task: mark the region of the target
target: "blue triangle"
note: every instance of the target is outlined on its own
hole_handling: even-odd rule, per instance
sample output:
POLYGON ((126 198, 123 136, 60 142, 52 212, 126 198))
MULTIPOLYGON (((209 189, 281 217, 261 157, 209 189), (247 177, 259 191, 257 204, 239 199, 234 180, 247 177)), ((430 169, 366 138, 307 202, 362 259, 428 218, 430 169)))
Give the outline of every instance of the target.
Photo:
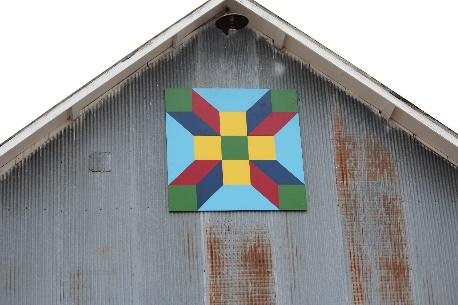
POLYGON ((167 148, 167 159, 168 181, 169 184, 191 164, 194 160, 194 142, 192 134, 173 118, 168 114, 166 114, 166 126, 167 148))
POLYGON ((278 208, 274 205, 255 189, 251 186, 229 185, 224 185, 214 194, 200 207, 199 211, 223 211, 262 210, 278 210, 278 208))
POLYGON ((299 118, 297 114, 275 135, 276 157, 278 162, 282 165, 292 174, 298 179, 302 182, 304 181, 303 162, 302 151, 302 147, 300 133, 299 118))
POLYGON ((264 95, 270 90, 268 89, 246 89, 218 88, 193 88, 193 90, 205 99, 209 103, 213 106, 219 111, 224 112, 245 112, 252 106, 264 95))

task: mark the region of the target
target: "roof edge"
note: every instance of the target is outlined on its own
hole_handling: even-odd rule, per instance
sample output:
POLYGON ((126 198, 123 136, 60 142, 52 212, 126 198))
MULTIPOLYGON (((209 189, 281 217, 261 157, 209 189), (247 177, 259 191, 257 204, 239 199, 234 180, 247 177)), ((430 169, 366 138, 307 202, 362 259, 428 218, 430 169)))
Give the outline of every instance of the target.
POLYGON ((31 148, 38 146, 55 133, 56 129, 60 129, 76 119, 84 108, 96 100, 105 93, 117 85, 140 68, 167 50, 178 46, 183 39, 203 24, 227 10, 226 0, 210 0, 205 3, 153 38, 100 74, 31 123, 8 139, 0 145, 0 175, 21 160, 31 148))
POLYGON ((318 42, 255 2, 250 0, 228 0, 228 6, 231 11, 241 13, 248 17, 250 21, 249 26, 272 38, 275 46, 293 54, 323 74, 349 91, 358 98, 376 109, 388 121, 393 123, 412 135, 429 148, 446 159, 454 165, 458 167, 458 138, 454 132, 436 120, 424 113, 388 88, 318 42))
POLYGON ((375 108, 385 119, 394 123, 415 137, 421 142, 456 166, 458 166, 458 139, 455 133, 398 96, 388 88, 299 30, 255 2, 250 0, 210 0, 153 38, 105 71, 0 145, 0 173, 5 172, 53 134, 77 118, 83 109, 147 63, 167 50, 178 46, 185 37, 202 25, 228 9, 232 12, 244 14, 250 21, 250 27, 270 37, 277 48, 288 51, 345 88, 361 100, 375 108))

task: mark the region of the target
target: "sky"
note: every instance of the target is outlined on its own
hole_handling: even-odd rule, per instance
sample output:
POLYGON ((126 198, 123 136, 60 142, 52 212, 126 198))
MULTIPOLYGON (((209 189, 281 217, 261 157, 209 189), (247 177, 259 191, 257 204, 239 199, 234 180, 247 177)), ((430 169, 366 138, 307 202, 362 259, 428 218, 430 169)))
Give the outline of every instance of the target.
MULTIPOLYGON (((21 1, 3 1, 0 5, 0 144, 8 138, 120 59, 203 3, 195 0, 177 1, 109 0, 87 0, 71 1, 44 0, 38 1, 25 0, 21 1)), ((455 87, 457 79, 454 72, 458 70, 458 19, 453 1, 389 0, 382 1, 288 0, 258 0, 259 3, 369 74, 453 130, 458 133, 458 100, 455 87)))

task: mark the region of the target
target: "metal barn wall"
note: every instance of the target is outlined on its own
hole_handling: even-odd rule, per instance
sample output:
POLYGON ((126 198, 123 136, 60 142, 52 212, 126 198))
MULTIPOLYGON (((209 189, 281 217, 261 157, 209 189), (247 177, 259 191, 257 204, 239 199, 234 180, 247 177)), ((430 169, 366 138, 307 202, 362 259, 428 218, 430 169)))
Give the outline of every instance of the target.
POLYGON ((455 304, 458 297, 458 170, 371 111, 347 93, 302 63, 274 49, 268 40, 246 29, 227 37, 210 24, 195 33, 185 44, 146 66, 104 96, 101 101, 0 179, 0 304, 34 305, 73 304, 193 304, 197 305, 252 304, 455 304), (298 212, 168 213, 166 201, 166 172, 164 87, 227 87, 296 88, 300 98, 300 118, 309 211, 298 212))

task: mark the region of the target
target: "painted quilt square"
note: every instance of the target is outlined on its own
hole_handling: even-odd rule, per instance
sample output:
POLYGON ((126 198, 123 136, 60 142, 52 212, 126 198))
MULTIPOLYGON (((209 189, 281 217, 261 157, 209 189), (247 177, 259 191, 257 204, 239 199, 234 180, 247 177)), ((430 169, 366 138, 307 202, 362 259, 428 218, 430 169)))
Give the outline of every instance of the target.
POLYGON ((169 211, 243 211, 266 210, 305 211, 307 207, 303 168, 302 152, 296 91, 289 89, 233 89, 211 88, 169 88, 165 93, 168 179, 168 201, 169 211))

